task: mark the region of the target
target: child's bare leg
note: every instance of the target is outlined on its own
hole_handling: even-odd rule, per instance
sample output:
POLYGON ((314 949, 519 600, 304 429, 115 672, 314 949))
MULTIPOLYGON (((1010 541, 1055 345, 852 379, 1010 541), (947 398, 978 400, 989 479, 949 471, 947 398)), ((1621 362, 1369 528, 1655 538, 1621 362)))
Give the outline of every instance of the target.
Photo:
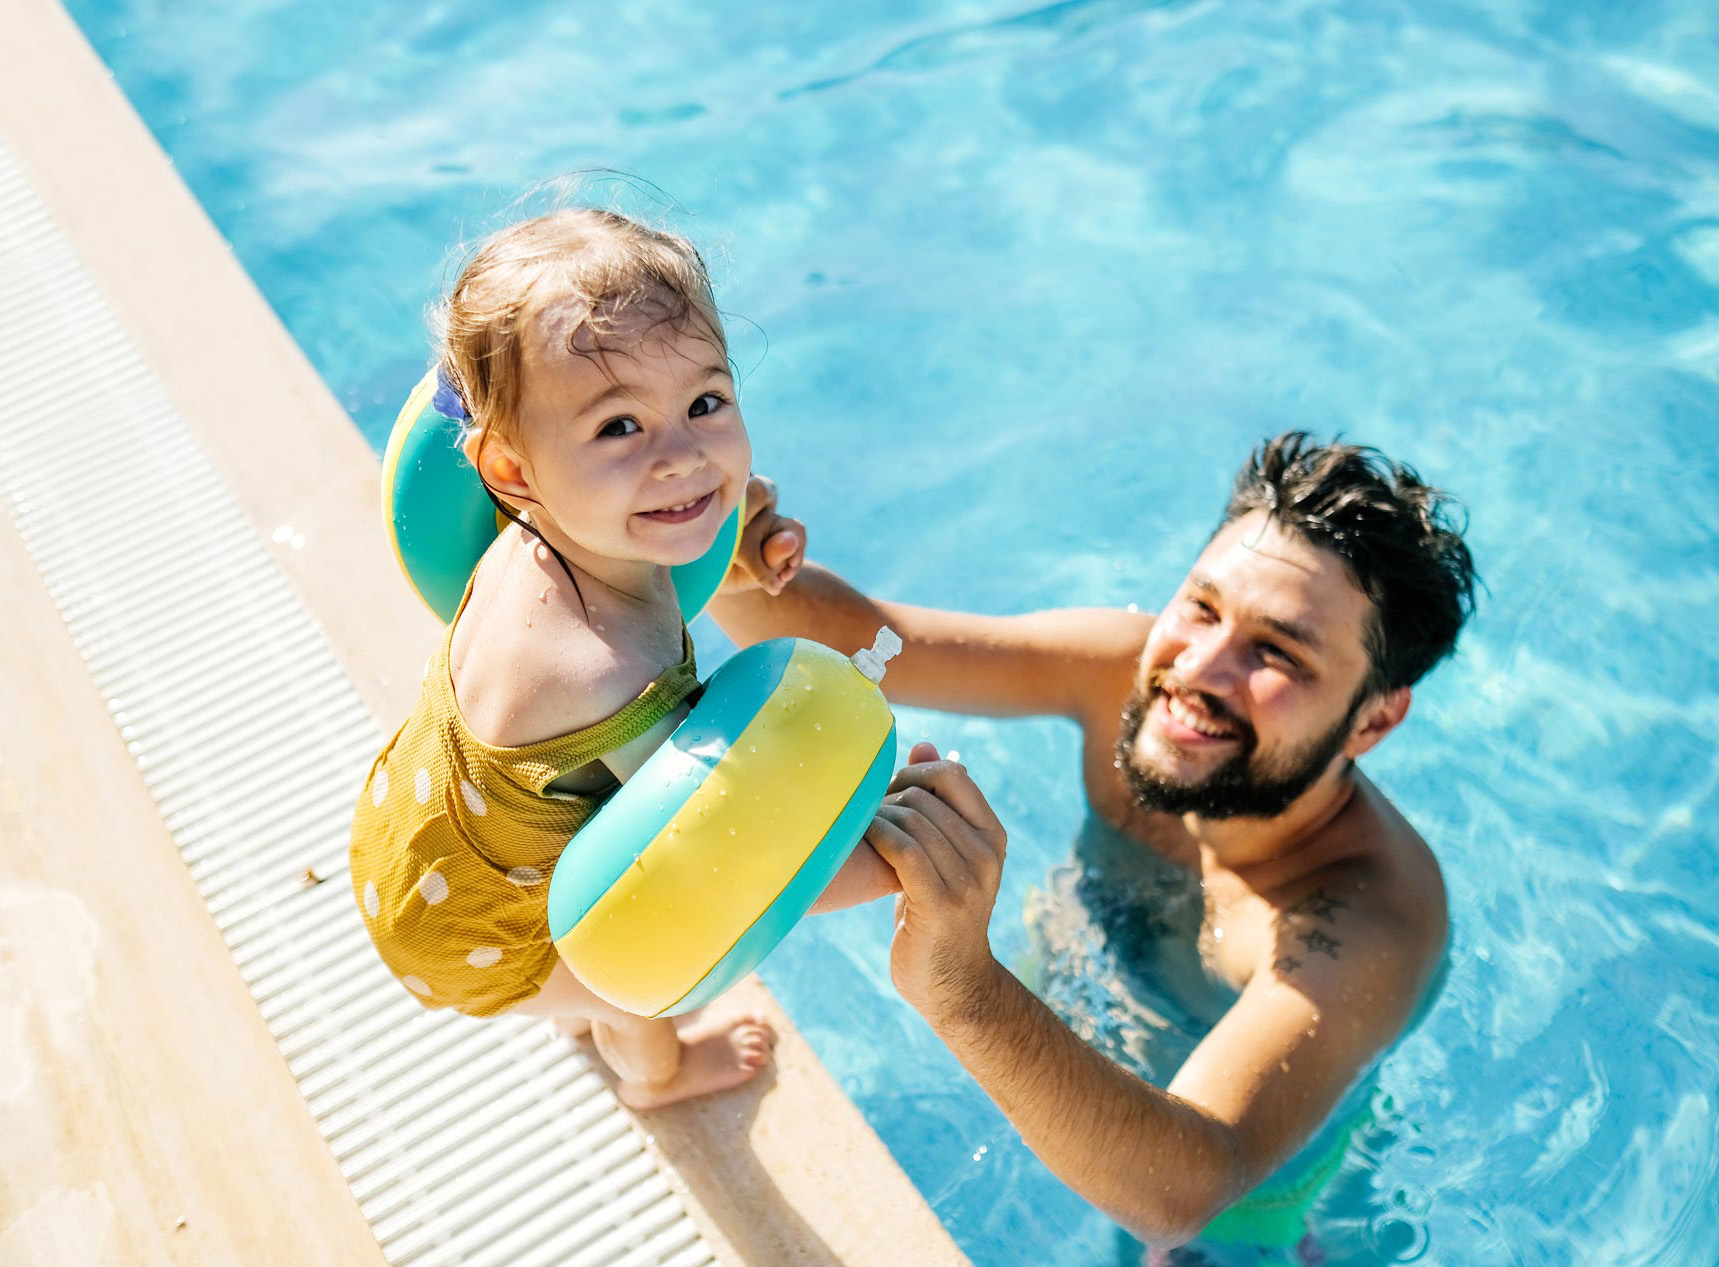
POLYGON ((678 1074, 682 1060, 681 1043, 672 1020, 618 1016, 608 1021, 592 1020, 591 1035, 599 1055, 620 1081, 622 1088, 666 1085, 678 1074))
POLYGON ((775 1035, 764 1018, 757 1014, 723 1015, 698 1014, 680 1022, 627 1017, 593 1020, 592 1035, 599 1053, 620 1080, 616 1096, 634 1109, 652 1108, 735 1087, 751 1079, 768 1062, 775 1035))
POLYGON ((550 1017, 562 1032, 578 1038, 589 1029, 600 1057, 621 1081, 616 1094, 632 1108, 650 1108, 737 1086, 753 1077, 768 1062, 775 1035, 763 1017, 755 1014, 695 1012, 674 1021, 640 1018, 624 1013, 591 994, 563 964, 558 962, 539 994, 515 1007, 514 1012, 550 1017))

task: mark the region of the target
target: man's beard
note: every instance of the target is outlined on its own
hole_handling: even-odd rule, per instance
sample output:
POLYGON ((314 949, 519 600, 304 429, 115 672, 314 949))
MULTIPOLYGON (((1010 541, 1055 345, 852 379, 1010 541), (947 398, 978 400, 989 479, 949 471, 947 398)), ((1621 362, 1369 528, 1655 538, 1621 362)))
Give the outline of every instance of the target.
POLYGON ((1120 732, 1115 746, 1116 764, 1126 775, 1138 805, 1149 811, 1197 815, 1206 819, 1269 818, 1281 814, 1325 773, 1344 745, 1365 697, 1358 695, 1342 719, 1328 731, 1299 750, 1269 761, 1254 761, 1258 734, 1241 718, 1234 715, 1215 697, 1194 691, 1209 714, 1236 731, 1238 750, 1209 774, 1193 783, 1174 780, 1135 764, 1134 746, 1149 709, 1163 693, 1163 674, 1153 676, 1144 689, 1136 687, 1122 712, 1120 732))

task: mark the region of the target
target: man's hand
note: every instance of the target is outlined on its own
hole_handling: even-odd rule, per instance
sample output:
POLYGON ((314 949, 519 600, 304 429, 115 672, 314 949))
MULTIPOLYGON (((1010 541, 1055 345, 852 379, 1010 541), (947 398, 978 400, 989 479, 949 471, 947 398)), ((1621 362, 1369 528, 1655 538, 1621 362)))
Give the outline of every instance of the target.
POLYGON ((891 953, 891 976, 902 997, 936 1027, 942 1019, 958 1020, 983 1007, 1000 971, 989 946, 987 927, 998 892, 1006 848, 1006 832, 963 766, 940 758, 931 743, 919 743, 910 752, 910 764, 899 771, 865 838, 897 874, 902 891, 896 902, 896 924, 891 953))
POLYGON ((801 521, 777 514, 777 489, 773 481, 754 474, 750 479, 746 494, 746 518, 733 562, 719 592, 730 595, 760 588, 772 596, 778 595, 800 570, 805 558, 806 530, 801 521))

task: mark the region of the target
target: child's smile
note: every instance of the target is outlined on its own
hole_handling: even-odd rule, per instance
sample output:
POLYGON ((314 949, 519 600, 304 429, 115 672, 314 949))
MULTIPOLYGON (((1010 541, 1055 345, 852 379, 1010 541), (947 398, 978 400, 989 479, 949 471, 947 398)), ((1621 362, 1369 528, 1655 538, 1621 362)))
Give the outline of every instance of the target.
POLYGON ((667 524, 679 524, 691 522, 699 518, 714 504, 716 494, 714 491, 691 501, 653 511, 640 512, 640 517, 667 524))

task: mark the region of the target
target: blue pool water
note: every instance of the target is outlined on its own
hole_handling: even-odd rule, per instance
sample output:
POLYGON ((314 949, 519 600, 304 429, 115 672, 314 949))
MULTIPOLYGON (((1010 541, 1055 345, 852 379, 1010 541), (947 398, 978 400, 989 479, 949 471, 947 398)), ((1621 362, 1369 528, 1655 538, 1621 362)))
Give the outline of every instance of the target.
MULTIPOLYGON (((685 230, 715 253, 759 461, 811 523, 815 554, 879 594, 978 610, 1161 602, 1204 540, 1235 464, 1262 434, 1297 425, 1378 444, 1464 496, 1489 593, 1458 657, 1418 690, 1413 716, 1367 763, 1445 863, 1455 924, 1449 985, 1382 1072, 1378 1115, 1318 1214, 1331 1263, 1711 1264, 1719 1260, 1719 883, 1714 879, 1719 760, 1719 26, 1712 0, 1072 1, 715 6, 653 0, 609 6, 293 2, 174 7, 143 0, 71 0, 70 8, 291 331, 375 445, 425 360, 423 309, 445 276, 450 244, 493 225, 532 183, 570 169, 626 168, 673 195, 685 230)), ((1130 1264, 1138 1249, 1054 1182, 888 986, 882 907, 807 922, 767 966, 767 981, 977 1265, 1130 1264)), ((1058 898, 1083 815, 1069 726, 903 714, 903 731, 959 750, 1012 829, 1011 857, 993 936, 1011 963, 1031 955, 1023 908, 1058 898)), ((1124 1053, 1138 1035, 1100 1000, 1078 1024, 1124 1053)), ((1073 956, 1102 984, 1116 969, 1096 942, 1073 956)))

